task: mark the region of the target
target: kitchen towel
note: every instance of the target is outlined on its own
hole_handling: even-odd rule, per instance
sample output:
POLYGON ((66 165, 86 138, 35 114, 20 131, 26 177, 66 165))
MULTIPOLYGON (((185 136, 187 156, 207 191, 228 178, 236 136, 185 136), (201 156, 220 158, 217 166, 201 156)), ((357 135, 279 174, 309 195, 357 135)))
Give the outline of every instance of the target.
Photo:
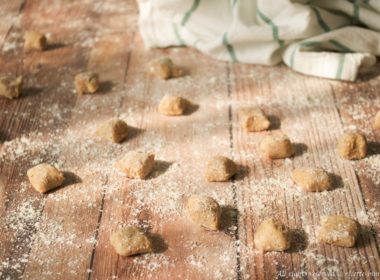
POLYGON ((380 56, 380 0, 235 0, 138 0, 139 10, 139 28, 146 47, 191 46, 217 59, 243 63, 274 65, 282 61, 294 70, 305 74, 334 79, 354 81, 359 72, 373 66, 376 62, 376 56, 380 56))

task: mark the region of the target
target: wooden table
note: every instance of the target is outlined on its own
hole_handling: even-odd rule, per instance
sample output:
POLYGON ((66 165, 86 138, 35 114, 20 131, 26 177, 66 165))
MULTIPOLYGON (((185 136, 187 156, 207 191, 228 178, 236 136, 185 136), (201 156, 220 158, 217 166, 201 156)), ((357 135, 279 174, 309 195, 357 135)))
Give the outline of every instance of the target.
POLYGON ((379 241, 380 211, 380 160, 379 149, 380 133, 371 129, 372 119, 380 106, 379 85, 379 67, 361 75, 356 83, 339 82, 300 75, 283 66, 273 67, 233 64, 213 60, 189 48, 145 50, 137 28, 137 6, 134 1, 114 0, 68 0, 62 1, 13 0, 0 2, 0 73, 22 75, 25 79, 24 95, 18 100, 0 99, 0 279, 266 279, 285 278, 376 279, 380 277, 379 241), (315 236, 321 215, 339 213, 357 219, 364 227, 355 248, 341 248, 317 243, 315 236), (156 253, 126 258, 117 256, 109 243, 109 235, 117 226, 137 224, 153 234, 156 253), (284 253, 261 254, 254 249, 253 234, 259 223, 266 217, 278 217, 293 230, 293 248, 284 253), (193 192, 212 196, 223 205, 223 231, 209 232, 194 225, 182 208, 182 201, 193 192), (133 149, 143 149, 154 152, 158 161, 154 173, 145 181, 129 180, 115 170, 112 163, 124 153, 133 149), (320 166, 337 175, 338 184, 334 191, 304 194, 292 183, 289 175, 292 169, 301 166, 320 166), (32 189, 26 177, 27 169, 41 162, 51 163, 65 170, 66 179, 64 187, 42 196, 32 189), (297 154, 293 159, 270 161, 262 158, 257 148, 262 138, 278 129, 285 131, 296 144, 297 154), (370 156, 359 161, 341 161, 335 150, 337 139, 347 129, 357 129, 365 133, 370 143, 370 156), (239 173, 233 181, 225 183, 207 183, 204 179, 205 162, 213 154, 222 154, 233 158, 239 165, 239 173), (275 123, 271 132, 247 133, 240 128, 237 118, 237 109, 249 105, 260 105, 275 123), (93 132, 98 124, 112 117, 121 117, 132 127, 128 140, 119 145, 105 142, 94 137, 93 132), (165 93, 181 94, 199 106, 189 114, 181 117, 165 117, 157 114, 157 104, 165 93), (161 55, 168 55, 187 72, 185 77, 164 81, 149 76, 146 72, 147 62, 161 55), (94 70, 100 74, 102 81, 101 92, 95 95, 77 96, 73 90, 73 76, 83 70, 94 70), (49 50, 42 52, 22 53, 22 34, 30 29, 46 32, 51 43, 49 50))

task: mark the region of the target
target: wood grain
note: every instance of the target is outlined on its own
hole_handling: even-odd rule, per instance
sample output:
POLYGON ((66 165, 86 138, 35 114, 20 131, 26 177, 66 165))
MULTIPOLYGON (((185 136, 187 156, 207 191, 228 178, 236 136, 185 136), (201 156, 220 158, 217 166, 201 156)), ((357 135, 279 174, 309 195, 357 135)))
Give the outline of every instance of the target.
MULTIPOLYGON (((343 130, 334 99, 333 88, 341 84, 339 83, 295 75, 285 68, 271 69, 267 68, 255 69, 250 74, 250 78, 246 79, 247 66, 236 66, 233 73, 236 78, 232 93, 235 109, 246 106, 249 99, 252 105, 260 104, 266 110, 267 114, 272 115, 281 120, 281 130, 285 131, 297 143, 301 143, 307 147, 307 152, 300 153, 291 161, 265 161, 256 158, 252 160, 252 153, 255 157, 259 152, 257 148, 264 133, 245 135, 238 126, 234 131, 234 146, 239 159, 253 171, 240 188, 239 196, 242 201, 241 205, 251 204, 257 206, 257 196, 252 196, 251 191, 256 192, 255 181, 271 177, 280 177, 279 185, 268 191, 268 198, 262 199, 265 205, 261 212, 251 208, 243 215, 239 226, 241 239, 246 241, 247 247, 253 247, 252 241, 249 237, 259 221, 266 216, 276 216, 294 228, 308 229, 309 242, 307 249, 287 255, 281 254, 267 254, 263 260, 261 255, 256 255, 255 267, 250 266, 250 257, 242 256, 242 268, 246 267, 250 275, 255 275, 260 279, 272 279, 279 275, 281 271, 294 272, 304 272, 303 264, 311 272, 322 272, 330 267, 328 261, 319 266, 313 259, 305 258, 309 252, 322 255, 326 259, 337 263, 332 272, 343 278, 348 277, 350 271, 363 272, 378 271, 379 267, 378 251, 375 237, 366 229, 370 226, 364 216, 366 211, 364 202, 352 163, 341 160, 335 151, 337 141, 343 130), (339 213, 358 219, 365 228, 359 240, 357 248, 346 249, 320 245, 312 240, 321 215, 339 213), (299 194, 294 191, 295 186, 289 180, 291 169, 300 166, 320 166, 343 178, 344 187, 322 195, 316 194, 299 194)), ((257 195, 263 191, 258 188, 257 195)), ((373 277, 368 275, 368 280, 373 277)), ((265 186, 271 187, 270 183, 265 186)))
POLYGON ((25 86, 22 98, 15 100, 0 99, 0 270, 0 279, 290 279, 375 279, 374 273, 380 273, 379 242, 380 205, 377 201, 379 197, 379 132, 372 129, 372 119, 380 107, 378 92, 380 65, 360 76, 357 83, 345 83, 298 75, 284 66, 272 67, 230 64, 213 60, 189 48, 146 50, 137 29, 137 4, 133 1, 112 0, 102 1, 24 1, 0 1, 0 73, 25 76, 25 86), (356 219, 363 225, 356 248, 341 248, 317 243, 316 236, 321 215, 340 213, 356 219), (117 256, 109 242, 110 233, 118 227, 131 224, 138 225, 148 232, 155 244, 155 253, 127 258, 117 256), (286 252, 261 254, 254 249, 254 231, 263 219, 274 216, 289 226, 293 237, 292 248, 286 252), (193 224, 183 207, 186 197, 194 192, 214 197, 223 207, 222 231, 209 232, 193 224), (336 175, 336 188, 330 192, 306 194, 299 190, 290 179, 291 169, 302 166, 319 166, 336 175), (124 153, 134 149, 155 152, 157 162, 151 176, 145 181, 129 180, 112 166, 124 153), (25 175, 27 169, 40 162, 50 162, 65 171, 66 179, 63 187, 45 195, 38 194, 31 188, 25 175), (344 162, 335 151, 336 142, 344 130, 359 129, 368 137, 370 154, 365 160, 344 162), (297 152, 295 158, 271 161, 262 157, 258 146, 263 137, 279 130, 286 132, 295 144, 297 152), (234 159, 239 164, 239 172, 232 181, 224 183, 207 183, 204 178, 205 164, 212 154, 221 154, 234 159), (241 129, 238 118, 239 108, 259 105, 274 123, 268 132, 247 133, 241 129), (94 136, 94 131, 101 122, 116 117, 125 120, 130 127, 129 137, 121 144, 109 143, 94 136), (150 59, 167 54, 185 71, 184 77, 163 81, 149 75, 146 68, 150 59), (166 117, 158 114, 157 105, 164 94, 180 94, 194 103, 184 117, 166 117), (100 92, 93 95, 77 96, 73 89, 73 75, 84 70, 97 71, 101 78, 100 92), (50 48, 43 52, 22 53, 22 34, 32 29, 48 33, 50 48))
POLYGON ((208 279, 216 277, 234 278, 236 262, 235 251, 232 237, 224 233, 209 233, 197 227, 190 222, 182 206, 183 201, 188 193, 206 193, 213 196, 222 196, 224 204, 232 204, 231 198, 225 194, 231 194, 231 183, 211 184, 205 182, 203 171, 207 157, 211 154, 220 152, 220 141, 228 152, 229 146, 228 123, 228 111, 219 111, 215 105, 217 95, 227 96, 227 89, 225 85, 218 85, 208 88, 209 79, 217 73, 222 73, 226 70, 224 63, 213 63, 211 69, 209 61, 197 54, 184 50, 174 50, 166 52, 184 69, 191 69, 191 74, 183 78, 167 81, 161 81, 146 74, 146 66, 150 60, 163 54, 157 51, 148 56, 143 49, 141 40, 138 36, 135 48, 131 55, 126 80, 126 94, 122 107, 125 112, 132 110, 129 122, 138 127, 141 132, 128 142, 129 149, 142 149, 154 152, 158 161, 153 176, 145 182, 139 183, 118 176, 110 180, 122 180, 123 184, 111 195, 106 195, 100 229, 98 246, 96 247, 92 278, 97 279, 111 278, 114 274, 124 279, 208 279), (154 236, 157 253, 150 256, 131 258, 118 258, 109 244, 109 235, 117 226, 134 223, 144 227, 154 236), (165 93, 179 94, 189 99, 195 106, 186 117, 170 117, 160 116, 157 111, 158 103, 165 93), (202 126, 209 117, 215 121, 211 128, 202 126), (226 255, 226 263, 219 263, 220 255, 226 255), (194 157, 202 164, 193 165, 194 157), (145 188, 147 198, 141 197, 145 188), (207 138, 211 140, 210 145, 206 146, 207 138))

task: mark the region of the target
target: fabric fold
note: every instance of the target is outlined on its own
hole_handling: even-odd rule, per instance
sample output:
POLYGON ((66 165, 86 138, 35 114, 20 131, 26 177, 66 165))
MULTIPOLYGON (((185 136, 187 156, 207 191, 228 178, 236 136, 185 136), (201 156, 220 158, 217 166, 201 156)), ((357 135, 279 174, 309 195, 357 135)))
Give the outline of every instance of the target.
POLYGON ((374 1, 364 0, 360 1, 338 0, 333 1, 321 0, 307 1, 295 0, 156 0, 138 0, 140 13, 139 18, 139 28, 146 47, 191 46, 217 59, 242 63, 273 65, 283 62, 294 70, 304 74, 333 79, 355 81, 359 72, 372 66, 376 63, 376 56, 380 56, 380 6, 374 1))

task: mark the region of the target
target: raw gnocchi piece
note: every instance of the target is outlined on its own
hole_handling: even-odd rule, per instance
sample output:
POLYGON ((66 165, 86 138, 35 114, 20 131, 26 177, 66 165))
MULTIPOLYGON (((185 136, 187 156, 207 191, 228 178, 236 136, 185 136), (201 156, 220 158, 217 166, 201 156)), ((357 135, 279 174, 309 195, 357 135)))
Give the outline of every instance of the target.
POLYGON ((367 152, 367 143, 366 139, 364 135, 357 132, 347 132, 342 135, 338 142, 337 149, 339 154, 343 159, 352 160, 356 160, 361 159, 365 157, 367 152))
POLYGON ((75 86, 77 94, 81 95, 95 93, 99 88, 99 77, 97 73, 89 72, 84 72, 77 74, 75 77, 75 86))
POLYGON ((61 186, 64 180, 64 176, 63 173, 53 166, 45 163, 43 163, 29 169, 27 172, 27 175, 32 186, 40 193, 44 193, 60 186, 61 186))
POLYGON ((310 192, 319 192, 328 190, 332 189, 332 179, 329 173, 324 170, 325 169, 319 168, 298 168, 293 170, 292 177, 293 181, 305 191, 310 192))
POLYGON ((151 172, 154 166, 155 160, 155 154, 148 153, 141 151, 131 151, 126 153, 124 157, 116 163, 116 167, 122 172, 126 174, 130 178, 141 179, 145 179, 151 172))
POLYGON ((153 247, 152 243, 150 239, 142 230, 135 226, 128 226, 117 230, 111 234, 110 239, 111 244, 114 248, 117 254, 124 256, 130 256, 138 254, 148 253, 153 251, 153 247))
POLYGON ((41 51, 46 49, 48 44, 47 41, 47 39, 45 35, 39 32, 35 31, 27 31, 24 35, 24 50, 26 51, 37 50, 41 51))
POLYGON ((8 76, 1 76, 0 79, 0 97, 4 97, 10 99, 17 98, 21 95, 22 81, 22 76, 20 76, 16 78, 12 78, 8 76))
POLYGON ((244 108, 239 111, 239 116, 242 128, 243 128, 248 132, 256 132, 266 130, 270 127, 270 122, 263 112, 260 108, 255 107, 253 108, 244 108))
POLYGON ((343 247, 352 247, 355 245, 360 229, 360 224, 356 221, 350 218, 340 215, 334 215, 330 216, 325 216, 321 218, 321 225, 320 229, 318 233, 318 238, 320 242, 343 247))
POLYGON ((281 134, 270 135, 264 138, 260 145, 260 148, 264 156, 265 156, 271 159, 280 159, 284 158, 291 157, 294 155, 295 151, 293 145, 290 140, 286 134, 280 133, 281 134))
POLYGON ((291 245, 290 238, 290 233, 288 228, 284 224, 277 220, 273 219, 267 219, 259 225, 254 235, 254 242, 255 246, 258 250, 262 252, 275 251, 284 251, 288 249, 291 245))
POLYGON ((107 140, 111 141, 115 143, 120 143, 127 137, 128 133, 128 127, 127 123, 122 120, 118 119, 111 119, 101 124, 97 129, 95 133, 98 136, 107 140))
POLYGON ((183 115, 186 111, 189 105, 189 101, 184 98, 180 96, 172 95, 165 95, 160 102, 158 108, 159 113, 169 116, 174 116, 183 115))
POLYGON ((227 181, 233 176, 237 173, 237 167, 233 160, 223 156, 218 155, 216 156, 211 157, 207 164, 205 177, 207 181, 212 182, 222 182, 227 181))
POLYGON ((220 227, 221 214, 222 210, 217 201, 210 197, 197 195, 191 195, 187 200, 186 208, 192 220, 199 225, 206 228, 210 230, 218 230, 220 227))
POLYGON ((159 78, 166 80, 172 78, 179 77, 183 75, 183 70, 175 66, 171 59, 168 57, 160 57, 153 60, 149 63, 149 72, 153 75, 159 78))

